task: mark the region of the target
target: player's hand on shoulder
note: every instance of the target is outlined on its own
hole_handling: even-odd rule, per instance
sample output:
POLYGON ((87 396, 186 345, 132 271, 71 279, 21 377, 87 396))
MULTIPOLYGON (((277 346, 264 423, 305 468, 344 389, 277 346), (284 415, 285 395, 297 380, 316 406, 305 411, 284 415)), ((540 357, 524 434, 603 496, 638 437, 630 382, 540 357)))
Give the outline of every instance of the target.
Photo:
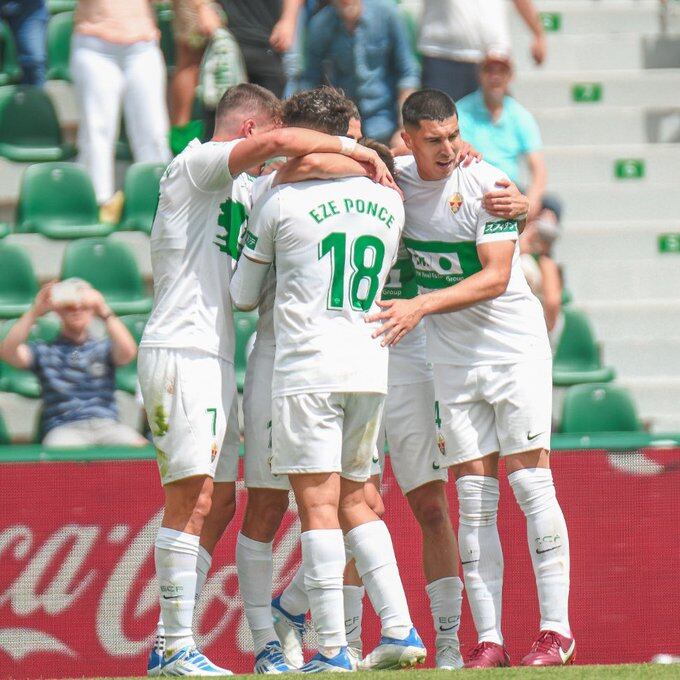
POLYGON ((467 167, 474 163, 478 162, 482 160, 482 154, 476 150, 473 146, 464 140, 460 140, 459 147, 456 154, 455 161, 455 166, 463 165, 463 167, 467 167))
POLYGON ((515 184, 508 179, 501 179, 496 182, 497 188, 484 194, 482 201, 482 207, 492 215, 512 219, 517 219, 523 217, 528 213, 530 205, 529 199, 521 193, 515 184))
POLYGON ((416 327, 423 317, 421 303, 418 297, 409 299, 376 300, 377 304, 381 307, 382 311, 365 317, 368 323, 381 322, 380 328, 376 329, 373 334, 374 339, 383 336, 381 342, 382 346, 394 346, 409 332, 416 327))

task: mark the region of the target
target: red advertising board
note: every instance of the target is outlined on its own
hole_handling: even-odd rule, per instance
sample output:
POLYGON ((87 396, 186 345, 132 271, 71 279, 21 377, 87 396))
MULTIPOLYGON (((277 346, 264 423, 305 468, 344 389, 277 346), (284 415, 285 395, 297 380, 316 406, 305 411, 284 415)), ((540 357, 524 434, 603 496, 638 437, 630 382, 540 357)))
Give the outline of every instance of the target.
MULTIPOLYGON (((7 463, 0 465, 0 678, 17 678, 143 675, 158 612, 153 573, 153 541, 160 516, 161 492, 155 465, 151 460, 77 463, 7 463)), ((553 465, 559 497, 569 525, 572 556, 571 618, 581 663, 646 662, 659 652, 680 655, 680 541, 680 450, 618 455, 639 456, 621 464, 602 452, 563 452, 555 454, 553 465), (644 455, 662 465, 645 464, 644 455)), ((240 672, 251 672, 250 638, 241 609, 234 563, 234 544, 246 497, 240 492, 238 514, 219 547, 196 614, 202 647, 214 661, 240 672)), ((523 519, 506 482, 502 483, 499 522, 505 557, 504 627, 507 645, 515 663, 525 653, 537 631, 538 609, 523 519)), ((389 471, 385 478, 386 521, 391 530, 415 625, 431 649, 433 635, 421 567, 418 530, 389 471)), ((290 511, 275 544, 275 582, 281 586, 299 563, 296 516, 290 511)), ((462 647, 468 651, 475 641, 469 610, 465 604, 461 634, 462 647)), ((364 645, 368 650, 380 635, 373 612, 366 615, 364 645)), ((455 490, 451 484, 451 507, 456 515, 455 490)))

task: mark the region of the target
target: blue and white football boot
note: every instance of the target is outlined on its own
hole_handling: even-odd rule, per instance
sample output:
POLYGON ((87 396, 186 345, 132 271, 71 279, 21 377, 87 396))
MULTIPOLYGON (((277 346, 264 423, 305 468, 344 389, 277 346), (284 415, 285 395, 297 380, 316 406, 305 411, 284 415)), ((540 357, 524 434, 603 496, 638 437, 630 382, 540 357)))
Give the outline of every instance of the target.
POLYGON ((254 671, 255 674, 279 674, 291 672, 296 670, 286 663, 280 642, 277 640, 268 642, 265 647, 256 657, 254 671))
POLYGON ((351 672, 355 669, 347 652, 347 646, 341 648, 337 655, 330 658, 325 656, 319 652, 308 662, 299 669, 299 672, 304 673, 339 672, 351 672))
POLYGON ((147 676, 153 677, 157 677, 161 675, 162 658, 165 650, 165 638, 157 634, 154 645, 149 655, 147 665, 147 676))
POLYGON ((161 675, 166 676, 228 676, 233 675, 232 671, 216 666, 202 653, 194 646, 189 646, 181 649, 170 657, 164 656, 161 668, 161 675))
POLYGON ((272 600, 271 607, 274 627, 281 644, 286 663, 294 669, 298 669, 302 667, 304 663, 303 647, 302 646, 305 627, 305 614, 297 615, 292 615, 282 608, 279 596, 272 600))
POLYGON ((408 636, 402 640, 383 636, 376 648, 358 663, 358 670, 387 670, 411 667, 424 663, 426 656, 426 649, 416 630, 412 628, 408 636))

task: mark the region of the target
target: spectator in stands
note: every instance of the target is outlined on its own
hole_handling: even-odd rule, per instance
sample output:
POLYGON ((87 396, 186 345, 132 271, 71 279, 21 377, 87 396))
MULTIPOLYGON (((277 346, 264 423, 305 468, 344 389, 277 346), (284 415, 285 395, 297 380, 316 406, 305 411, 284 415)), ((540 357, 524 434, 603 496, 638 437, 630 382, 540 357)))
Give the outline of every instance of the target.
POLYGON ((564 324, 562 312, 563 286, 561 271, 552 256, 552 247, 559 235, 559 226, 551 211, 543 210, 536 219, 529 221, 520 239, 520 246, 522 267, 532 292, 538 297, 542 304, 552 350, 556 351, 564 324))
POLYGON ((326 82, 341 89, 358 105, 365 134, 371 138, 392 146, 401 143, 401 104, 419 85, 419 67, 411 48, 405 27, 393 0, 334 0, 331 4, 316 14, 309 23, 306 40, 305 65, 300 84, 301 89, 313 88, 326 82))
POLYGON ((21 84, 40 86, 44 85, 46 74, 46 39, 49 14, 44 0, 0 0, 0 18, 7 22, 15 42, 18 60, 22 71, 21 84))
POLYGON ((228 26, 238 42, 244 57, 249 81, 267 88, 279 98, 283 96, 286 80, 282 63, 282 54, 288 51, 293 44, 298 16, 303 0, 219 0, 227 16, 228 26))
MULTIPOLYGON (((435 88, 444 91, 456 102, 477 88, 476 67, 489 51, 510 51, 510 36, 504 0, 423 0, 419 49, 423 56, 422 87, 435 88)), ((539 65, 544 61, 546 53, 546 41, 540 18, 531 0, 513 0, 515 7, 534 36, 531 49, 535 63, 539 65)))
POLYGON ((56 284, 52 282, 43 286, 36 297, 33 307, 14 324, 0 347, 0 358, 19 369, 29 369, 36 374, 41 384, 43 397, 42 424, 44 446, 61 447, 101 445, 141 445, 148 443, 139 433, 118 421, 115 397, 115 367, 129 363, 135 358, 137 349, 134 339, 124 325, 109 308, 101 294, 79 279, 70 279, 56 284), (27 342, 31 328, 38 318, 51 311, 57 312, 62 324, 60 336, 53 342, 27 342), (109 338, 98 340, 91 337, 88 329, 95 314, 104 322, 109 338))
POLYGON ((215 31, 223 25, 223 19, 219 5, 209 0, 173 0, 174 19, 173 28, 176 50, 176 62, 170 90, 170 121, 172 126, 178 128, 187 125, 191 119, 192 107, 196 88, 199 81, 199 67, 208 41, 215 31))
POLYGON ((103 205, 114 195, 114 150, 119 127, 122 104, 127 134, 135 161, 168 162, 170 158, 168 139, 169 126, 166 99, 166 75, 163 57, 158 44, 159 34, 150 0, 80 0, 76 10, 71 55, 71 70, 81 117, 78 135, 79 159, 91 174, 98 202, 103 205))
MULTIPOLYGON (((539 127, 531 113, 512 97, 508 93, 513 74, 512 63, 507 52, 488 53, 479 68, 479 89, 460 100, 457 104, 461 136, 478 150, 488 162, 505 172, 515 184, 520 185, 520 165, 523 158, 527 163, 530 177, 524 194, 529 198, 530 204, 529 220, 536 218, 543 208, 547 176, 539 127)), ((559 207, 554 198, 548 201, 555 212, 559 214, 559 207)))

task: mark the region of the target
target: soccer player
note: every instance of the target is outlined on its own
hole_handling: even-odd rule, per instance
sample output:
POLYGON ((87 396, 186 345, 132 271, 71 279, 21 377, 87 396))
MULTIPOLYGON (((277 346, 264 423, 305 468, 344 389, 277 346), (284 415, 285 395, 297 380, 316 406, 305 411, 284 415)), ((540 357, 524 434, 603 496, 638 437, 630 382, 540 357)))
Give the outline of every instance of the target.
POLYGON ((401 160, 399 183, 405 195, 406 225, 403 239, 412 255, 421 294, 414 298, 380 301, 383 311, 368 318, 384 323, 377 333, 386 345, 395 345, 426 318, 429 357, 434 366, 435 391, 444 449, 439 463, 454 470, 460 511, 459 544, 467 591, 480 641, 466 665, 470 667, 504 666, 510 663, 501 632, 501 608, 503 560, 496 522, 498 498, 498 460, 502 456, 513 492, 526 517, 529 547, 536 579, 541 615, 539 636, 521 665, 561 665, 573 661, 575 644, 568 621, 569 551, 567 528, 556 496, 549 464, 551 416, 551 354, 540 302, 531 294, 519 264, 517 219, 496 219, 482 207, 482 196, 503 174, 483 161, 465 168, 454 164, 455 144, 459 135, 456 108, 448 96, 438 90, 422 90, 410 96, 404 105, 405 141, 415 156, 401 160))
POLYGON ((276 258, 277 280, 274 319, 276 346, 272 392, 272 473, 288 475, 301 514, 304 579, 319 640, 319 652, 301 671, 352 670, 346 647, 342 596, 342 579, 345 563, 343 533, 376 610, 380 613, 383 636, 375 654, 381 656, 383 667, 410 665, 424 660, 425 650, 411 622, 388 530, 365 502, 363 485, 369 475, 386 388, 388 354, 371 340, 371 327, 364 322, 365 312, 373 308, 396 253, 403 216, 398 193, 357 177, 330 181, 312 181, 278 187, 256 207, 249 224, 246 245, 230 289, 237 308, 254 307, 271 262, 276 258))
MULTIPOLYGON (((215 135, 209 143, 194 141, 169 165, 161 181, 160 199, 151 237, 151 249, 154 284, 154 307, 140 344, 139 375, 144 402, 154 438, 165 496, 165 511, 155 544, 156 570, 160 588, 161 617, 156 645, 150 656, 148 673, 158 675, 223 675, 229 672, 212 663, 196 649, 192 631, 193 604, 209 570, 213 548, 234 514, 238 440, 233 360, 235 340, 228 288, 231 270, 229 221, 232 204, 249 201, 249 179, 242 173, 277 155, 298 156, 313 152, 341 152, 345 141, 310 130, 278 129, 280 104, 272 94, 259 86, 244 84, 228 89, 217 108, 215 135)), ((359 146, 346 151, 357 160, 383 168, 375 153, 359 146)))

